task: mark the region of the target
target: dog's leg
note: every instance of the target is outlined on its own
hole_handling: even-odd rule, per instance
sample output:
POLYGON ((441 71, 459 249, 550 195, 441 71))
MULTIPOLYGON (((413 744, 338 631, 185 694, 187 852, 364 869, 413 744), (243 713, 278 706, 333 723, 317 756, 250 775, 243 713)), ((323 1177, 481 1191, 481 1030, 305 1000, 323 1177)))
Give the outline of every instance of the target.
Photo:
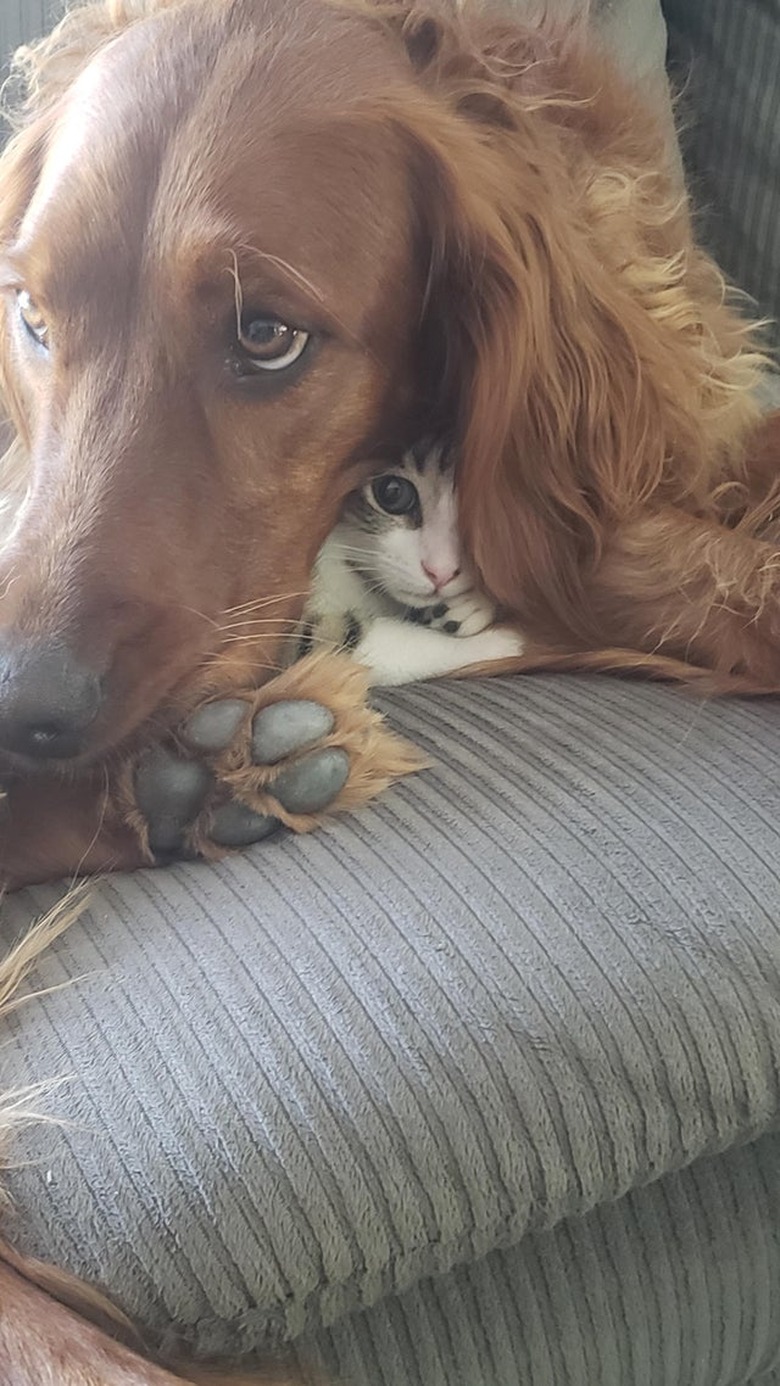
MULTIPOLYGON (((669 507, 619 528, 592 583, 591 593, 604 630, 619 644, 647 652, 673 656, 712 670, 729 688, 734 675, 744 680, 745 691, 780 691, 780 544, 754 536, 747 524, 732 528, 710 523, 669 507)), ((774 526, 767 514, 762 533, 770 535, 774 526)))
POLYGON ((664 507, 616 527, 590 590, 603 627, 617 644, 654 654, 670 655, 715 672, 710 688, 717 692, 719 674, 724 690, 739 691, 731 675, 742 680, 745 691, 780 692, 780 411, 765 416, 757 428, 742 472, 722 488, 721 509, 723 524, 704 520, 677 508, 664 507))
POLYGON ((181 1379, 143 1360, 55 1300, 4 1261, 0 1263, 0 1378, 5 1386, 39 1386, 43 1383, 55 1383, 59 1386, 84 1386, 98 1382, 105 1386, 181 1386, 181 1379))

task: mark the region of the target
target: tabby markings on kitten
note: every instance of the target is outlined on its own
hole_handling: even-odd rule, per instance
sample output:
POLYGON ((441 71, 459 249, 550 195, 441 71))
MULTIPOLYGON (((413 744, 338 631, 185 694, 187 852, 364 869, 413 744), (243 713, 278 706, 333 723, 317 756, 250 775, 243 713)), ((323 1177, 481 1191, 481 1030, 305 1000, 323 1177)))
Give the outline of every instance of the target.
POLYGON ((373 685, 390 686, 450 674, 473 664, 522 654, 523 642, 518 633, 495 625, 495 608, 477 588, 460 546, 453 457, 441 444, 418 444, 348 499, 341 519, 326 541, 316 561, 311 595, 304 611, 298 654, 325 647, 346 649, 369 668, 373 685))

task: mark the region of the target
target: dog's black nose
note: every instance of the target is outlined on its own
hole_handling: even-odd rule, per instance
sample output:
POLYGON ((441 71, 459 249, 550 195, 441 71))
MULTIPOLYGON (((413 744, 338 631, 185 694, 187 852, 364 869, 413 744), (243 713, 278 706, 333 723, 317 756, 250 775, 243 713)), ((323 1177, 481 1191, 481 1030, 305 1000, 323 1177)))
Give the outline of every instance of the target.
POLYGON ((76 659, 65 646, 53 645, 11 643, 0 638, 0 749, 37 761, 75 758, 85 749, 88 731, 101 705, 102 689, 99 676, 76 659))

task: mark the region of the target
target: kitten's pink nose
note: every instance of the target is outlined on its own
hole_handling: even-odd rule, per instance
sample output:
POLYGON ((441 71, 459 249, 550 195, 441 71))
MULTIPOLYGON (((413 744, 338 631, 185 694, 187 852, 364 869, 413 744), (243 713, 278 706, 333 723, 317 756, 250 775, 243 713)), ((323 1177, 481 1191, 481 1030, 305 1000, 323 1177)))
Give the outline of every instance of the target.
POLYGON ((433 567, 422 561, 422 567, 424 572, 431 582, 437 592, 459 575, 459 568, 443 567, 433 567))

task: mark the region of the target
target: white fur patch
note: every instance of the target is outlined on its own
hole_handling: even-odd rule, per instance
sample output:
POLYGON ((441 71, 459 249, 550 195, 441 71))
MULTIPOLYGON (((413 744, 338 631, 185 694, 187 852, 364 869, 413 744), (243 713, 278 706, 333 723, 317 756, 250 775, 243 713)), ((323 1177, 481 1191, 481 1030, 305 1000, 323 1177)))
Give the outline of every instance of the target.
POLYGON ((519 656, 523 653, 524 642, 517 633, 502 627, 493 627, 471 636, 460 637, 413 625, 396 618, 381 617, 376 619, 354 651, 354 658, 370 669, 372 686, 396 686, 455 673, 471 665, 519 656))

